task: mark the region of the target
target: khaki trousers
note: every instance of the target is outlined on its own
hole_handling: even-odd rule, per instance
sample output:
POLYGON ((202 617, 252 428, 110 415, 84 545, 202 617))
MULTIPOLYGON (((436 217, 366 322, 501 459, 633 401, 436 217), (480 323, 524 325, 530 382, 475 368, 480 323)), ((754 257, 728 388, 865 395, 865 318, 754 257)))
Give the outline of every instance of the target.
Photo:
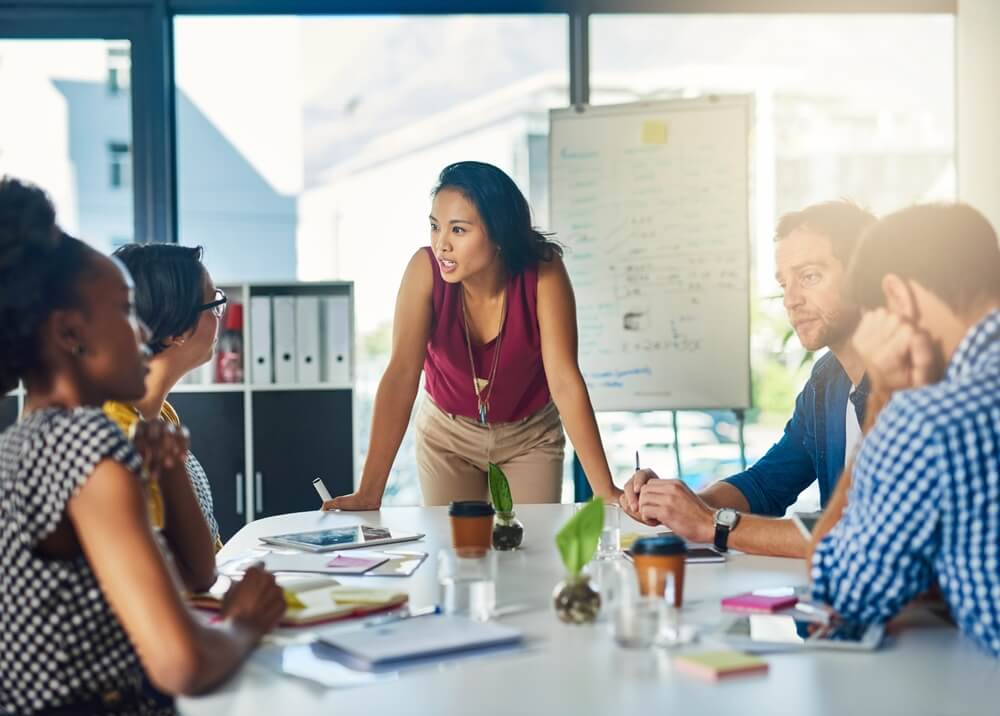
POLYGON ((564 450, 566 441, 558 411, 552 401, 532 415, 517 422, 483 425, 472 419, 445 413, 425 393, 416 418, 416 455, 424 505, 444 505, 457 500, 489 500, 487 473, 488 461, 499 465, 508 479, 515 504, 560 503, 564 450))

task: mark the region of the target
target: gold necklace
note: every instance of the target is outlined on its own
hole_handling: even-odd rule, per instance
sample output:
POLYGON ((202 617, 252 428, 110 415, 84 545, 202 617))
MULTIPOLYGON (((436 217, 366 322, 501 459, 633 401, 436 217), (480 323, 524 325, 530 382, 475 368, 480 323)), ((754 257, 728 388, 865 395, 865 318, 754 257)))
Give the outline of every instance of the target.
POLYGON ((491 368, 486 386, 487 390, 485 398, 482 393, 479 380, 476 374, 476 369, 473 356, 468 319, 463 287, 461 291, 462 308, 464 329, 474 389, 476 396, 480 423, 487 424, 487 416, 498 364, 506 315, 506 303, 507 291, 505 287, 502 299, 500 324, 496 340, 496 345, 491 368))

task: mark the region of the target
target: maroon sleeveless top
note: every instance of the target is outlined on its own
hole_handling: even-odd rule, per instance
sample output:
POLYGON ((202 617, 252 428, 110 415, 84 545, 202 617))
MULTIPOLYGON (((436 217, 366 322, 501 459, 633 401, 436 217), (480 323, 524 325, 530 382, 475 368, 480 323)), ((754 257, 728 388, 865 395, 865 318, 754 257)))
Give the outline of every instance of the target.
MULTIPOLYGON (((540 332, 537 317, 537 293, 538 271, 536 266, 524 270, 520 275, 509 278, 507 284, 507 313, 493 388, 489 401, 488 422, 494 423, 518 421, 533 414, 548 404, 550 394, 542 362, 540 332)), ((431 247, 424 247, 433 271, 433 318, 424 366, 425 388, 436 405, 446 412, 478 420, 478 404, 473 384, 462 312, 462 284, 449 284, 442 277, 431 247)), ((473 342, 472 351, 478 378, 489 379, 497 343, 496 339, 481 347, 473 342)), ((488 384, 482 391, 484 396, 489 389, 488 384)))

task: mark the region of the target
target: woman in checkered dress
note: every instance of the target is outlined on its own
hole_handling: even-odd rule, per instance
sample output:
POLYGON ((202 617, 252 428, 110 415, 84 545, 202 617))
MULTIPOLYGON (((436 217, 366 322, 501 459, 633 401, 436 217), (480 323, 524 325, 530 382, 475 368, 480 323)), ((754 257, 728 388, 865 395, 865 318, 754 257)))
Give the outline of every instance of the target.
MULTIPOLYGON (((229 593, 222 623, 206 627, 191 615, 180 596, 180 588, 203 589, 213 582, 215 570, 177 560, 175 569, 168 564, 150 526, 143 493, 148 476, 172 475, 187 449, 179 432, 158 422, 140 431, 134 447, 99 408, 107 400, 135 401, 143 395, 146 361, 142 345, 147 331, 135 315, 127 270, 56 227, 52 205, 39 189, 11 179, 0 179, 0 395, 23 383, 26 391, 25 414, 17 424, 0 434, 0 714, 173 713, 173 694, 207 691, 233 671, 284 612, 284 599, 270 574, 255 568, 229 593)), ((197 503, 186 478, 174 487, 187 490, 189 504, 197 503)), ((190 537, 210 546, 207 527, 190 537)))

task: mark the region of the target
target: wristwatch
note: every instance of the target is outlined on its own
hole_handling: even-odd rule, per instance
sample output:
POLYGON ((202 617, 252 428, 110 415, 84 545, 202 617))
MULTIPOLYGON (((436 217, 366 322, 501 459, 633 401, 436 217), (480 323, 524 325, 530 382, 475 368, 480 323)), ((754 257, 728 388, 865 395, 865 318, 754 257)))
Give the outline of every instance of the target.
POLYGON ((739 523, 741 516, 737 510, 730 508, 724 508, 717 510, 714 514, 715 531, 714 540, 714 547, 720 552, 726 552, 729 534, 739 523))

